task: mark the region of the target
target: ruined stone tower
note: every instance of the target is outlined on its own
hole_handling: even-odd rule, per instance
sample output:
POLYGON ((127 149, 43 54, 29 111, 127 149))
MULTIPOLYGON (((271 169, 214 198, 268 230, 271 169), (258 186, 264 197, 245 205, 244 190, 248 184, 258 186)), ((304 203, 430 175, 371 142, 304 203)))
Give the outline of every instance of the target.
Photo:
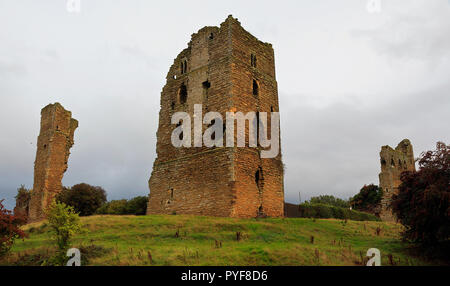
POLYGON ((67 167, 68 160, 70 152, 69 151, 73 144, 74 133, 78 125, 78 121, 71 117, 71 112, 66 110, 58 103, 48 105, 41 110, 41 121, 40 132, 37 142, 37 150, 34 169, 34 182, 29 209, 29 222, 37 221, 45 218, 44 211, 54 198, 62 189, 62 179, 67 167))
POLYGON ((403 172, 408 171, 415 171, 415 163, 412 145, 407 138, 399 143, 395 150, 388 146, 383 146, 380 153, 381 171, 379 175, 380 186, 383 190, 383 197, 381 201, 381 206, 380 219, 387 221, 394 221, 395 219, 391 211, 388 207, 391 201, 392 195, 398 192, 398 188, 401 183, 400 177, 403 172))
MULTIPOLYGON (((171 116, 176 112, 183 111, 193 115, 194 104, 202 104, 202 115, 209 111, 219 112, 224 119, 227 111, 244 113, 251 112, 278 112, 279 107, 273 48, 270 44, 262 42, 243 29, 238 20, 230 16, 218 27, 204 27, 192 36, 187 48, 177 56, 166 77, 167 81, 161 93, 161 107, 159 115, 159 126, 157 134, 157 155, 149 182, 150 192, 147 214, 188 214, 231 217, 283 216, 284 201, 283 170, 281 152, 273 159, 260 159, 261 148, 219 147, 209 148, 205 147, 175 148, 171 143, 171 135, 176 126, 171 124, 171 116)), ((248 125, 244 128, 248 134, 248 125)), ((202 125, 204 131, 208 126, 202 125)))

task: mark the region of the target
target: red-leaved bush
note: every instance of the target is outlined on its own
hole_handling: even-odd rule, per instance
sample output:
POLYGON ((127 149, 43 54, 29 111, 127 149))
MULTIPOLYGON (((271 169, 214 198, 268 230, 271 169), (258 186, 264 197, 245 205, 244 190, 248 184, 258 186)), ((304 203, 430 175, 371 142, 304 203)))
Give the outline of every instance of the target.
POLYGON ((449 242, 450 232, 450 146, 438 141, 436 150, 422 153, 419 162, 419 170, 416 172, 407 172, 403 173, 401 178, 402 184, 400 185, 398 194, 393 196, 392 208, 399 221, 407 228, 404 234, 404 238, 424 244, 433 245, 449 242))
POLYGON ((21 217, 12 215, 12 212, 4 208, 3 204, 3 200, 0 200, 0 257, 4 256, 11 248, 15 240, 19 238, 25 238, 26 234, 19 227, 24 223, 24 219, 21 217))

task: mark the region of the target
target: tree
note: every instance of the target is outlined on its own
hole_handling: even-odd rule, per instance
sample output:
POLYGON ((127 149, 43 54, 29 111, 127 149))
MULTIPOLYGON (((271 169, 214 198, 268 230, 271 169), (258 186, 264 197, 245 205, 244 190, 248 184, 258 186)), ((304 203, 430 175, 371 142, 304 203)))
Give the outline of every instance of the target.
POLYGON ((354 209, 361 210, 366 210, 375 208, 381 201, 383 194, 383 190, 379 187, 377 185, 371 184, 369 185, 365 185, 361 188, 360 192, 350 199, 350 203, 354 209))
POLYGON ((139 196, 132 199, 128 200, 126 210, 127 214, 141 215, 145 215, 147 209, 148 197, 144 196, 139 196))
POLYGON ((96 213, 99 214, 122 215, 145 215, 146 213, 148 198, 144 196, 139 196, 128 200, 124 199, 120 200, 115 200, 108 202, 98 209, 96 213))
POLYGON ((28 219, 29 203, 31 199, 31 190, 27 189, 26 189, 24 185, 21 185, 17 190, 17 195, 15 196, 16 202, 16 206, 14 209, 14 215, 22 217, 25 221, 28 219))
POLYGON ((105 190, 98 186, 92 186, 85 183, 74 185, 74 186, 70 188, 64 188, 62 192, 57 195, 57 201, 61 202, 73 207, 76 212, 77 212, 82 216, 88 216, 94 214, 99 207, 103 205, 106 201, 106 194, 105 190))
POLYGON ((127 202, 126 198, 121 200, 113 200, 105 204, 97 210, 98 215, 99 214, 103 214, 120 215, 126 214, 127 206, 127 202))
POLYGON ((70 247, 71 240, 74 235, 83 231, 79 216, 75 211, 74 208, 63 203, 59 203, 55 201, 53 202, 46 211, 46 215, 51 229, 53 238, 55 240, 58 249, 55 257, 52 258, 50 264, 63 266, 67 260, 66 256, 66 252, 70 247))
POLYGON ((26 234, 19 227, 24 223, 24 219, 22 217, 13 215, 12 212, 4 208, 3 204, 3 200, 0 200, 0 257, 4 256, 10 250, 16 239, 22 239, 26 237, 26 234))
POLYGON ((407 228, 404 234, 404 238, 427 245, 436 245, 440 243, 449 241, 450 229, 450 146, 438 141, 435 151, 429 151, 422 153, 418 163, 420 169, 416 172, 406 172, 402 174, 401 181, 398 194, 393 196, 391 207, 398 220, 407 228))
POLYGON ((310 201, 311 204, 322 204, 339 207, 343 208, 347 208, 350 206, 348 201, 338 198, 335 197, 331 195, 322 195, 320 196, 311 198, 310 201))

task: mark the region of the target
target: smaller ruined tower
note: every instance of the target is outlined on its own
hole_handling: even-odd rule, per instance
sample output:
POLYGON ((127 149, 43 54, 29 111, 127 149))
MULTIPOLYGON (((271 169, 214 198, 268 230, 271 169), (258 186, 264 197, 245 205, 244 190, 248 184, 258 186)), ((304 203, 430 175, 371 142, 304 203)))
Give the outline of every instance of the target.
POLYGON ((385 221, 394 221, 395 218, 388 206, 389 206, 392 198, 392 195, 398 192, 398 188, 401 183, 400 177, 403 172, 408 171, 415 171, 415 163, 413 149, 411 142, 407 139, 402 140, 394 150, 389 146, 383 146, 380 153, 381 171, 379 175, 380 186, 383 190, 383 197, 381 203, 381 207, 380 218, 385 221))
POLYGON ((64 109, 60 103, 46 105, 41 111, 41 121, 40 132, 37 142, 37 150, 34 169, 34 182, 29 209, 29 222, 37 221, 45 218, 44 211, 54 198, 62 189, 62 179, 67 167, 68 160, 70 153, 70 149, 74 143, 73 139, 75 130, 78 126, 78 121, 72 118, 71 112, 64 109))

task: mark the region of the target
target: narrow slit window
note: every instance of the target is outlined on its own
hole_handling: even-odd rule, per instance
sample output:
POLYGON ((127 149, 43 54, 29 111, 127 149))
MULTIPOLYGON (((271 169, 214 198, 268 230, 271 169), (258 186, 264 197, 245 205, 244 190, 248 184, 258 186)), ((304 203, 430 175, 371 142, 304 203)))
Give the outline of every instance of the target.
POLYGON ((256 55, 252 54, 251 55, 251 66, 255 68, 256 68, 257 64, 257 60, 256 55))

